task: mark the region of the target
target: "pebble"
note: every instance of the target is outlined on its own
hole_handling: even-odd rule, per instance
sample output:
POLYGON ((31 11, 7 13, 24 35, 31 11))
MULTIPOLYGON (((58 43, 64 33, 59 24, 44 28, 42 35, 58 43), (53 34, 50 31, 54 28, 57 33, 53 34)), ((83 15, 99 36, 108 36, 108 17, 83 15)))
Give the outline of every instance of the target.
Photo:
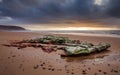
POLYGON ((16 55, 11 56, 14 57, 16 57, 16 55))
POLYGON ((10 59, 10 57, 7 58, 10 59))
POLYGON ((42 66, 43 66, 43 64, 39 65, 42 66))
POLYGON ((103 70, 98 70, 100 72, 103 70))
POLYGON ((91 70, 91 68, 88 68, 88 70, 91 70))
POLYGON ((56 69, 53 69, 55 68, 51 69, 53 71, 56 69))
POLYGON ((85 70, 84 71, 83 69, 82 74, 87 74, 85 70))
POLYGON ((98 75, 96 72, 94 75, 98 75))
POLYGON ((103 74, 107 74, 107 72, 103 72, 103 74))
POLYGON ((75 72, 70 73, 73 75, 74 73, 75 72))
POLYGON ((41 69, 45 70, 47 68, 44 67, 41 69))
POLYGON ((36 69, 40 66, 38 65, 37 65, 32 68, 36 69))

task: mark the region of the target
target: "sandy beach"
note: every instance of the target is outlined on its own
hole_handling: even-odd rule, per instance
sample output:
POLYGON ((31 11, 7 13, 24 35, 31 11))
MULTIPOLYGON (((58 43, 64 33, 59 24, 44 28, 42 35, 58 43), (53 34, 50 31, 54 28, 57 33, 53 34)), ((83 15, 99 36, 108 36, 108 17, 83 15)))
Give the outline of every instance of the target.
POLYGON ((59 36, 63 36, 68 37, 72 39, 78 39, 82 41, 85 41, 97 44, 101 42, 107 42, 111 44, 111 49, 110 47, 108 51, 101 52, 101 53, 86 55, 88 56, 70 57, 61 57, 57 52, 47 53, 43 52, 40 48, 28 48, 20 49, 20 50, 14 47, 6 47, 1 44, 5 44, 9 43, 10 40, 20 40, 40 37, 47 34, 32 32, 7 32, 1 31, 0 34, 0 75, 120 75, 120 37, 115 37, 101 36, 97 36, 79 35, 73 35, 67 34, 69 35, 63 34, 53 34, 59 36))

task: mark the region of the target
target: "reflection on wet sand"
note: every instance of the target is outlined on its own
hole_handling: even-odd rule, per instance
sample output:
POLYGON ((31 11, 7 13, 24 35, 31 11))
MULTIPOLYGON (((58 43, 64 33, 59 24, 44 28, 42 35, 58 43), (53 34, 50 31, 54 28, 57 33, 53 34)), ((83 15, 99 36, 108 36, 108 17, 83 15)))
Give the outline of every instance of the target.
POLYGON ((112 51, 109 50, 104 51, 99 53, 94 53, 87 55, 80 55, 68 57, 61 57, 61 58, 66 60, 66 62, 77 62, 87 60, 93 60, 98 59, 102 59, 107 56, 109 56, 108 53, 112 51))

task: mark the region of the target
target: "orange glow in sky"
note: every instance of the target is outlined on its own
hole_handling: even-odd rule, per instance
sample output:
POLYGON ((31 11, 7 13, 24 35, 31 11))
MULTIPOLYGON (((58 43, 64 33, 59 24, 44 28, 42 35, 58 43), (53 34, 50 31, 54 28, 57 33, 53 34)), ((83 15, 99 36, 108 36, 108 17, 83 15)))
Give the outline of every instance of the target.
POLYGON ((74 26, 67 26, 69 27, 62 25, 64 26, 29 26, 25 27, 26 29, 33 30, 119 30, 119 29, 114 27, 110 28, 111 27, 107 28, 109 27, 89 27, 85 26, 87 27, 74 26))

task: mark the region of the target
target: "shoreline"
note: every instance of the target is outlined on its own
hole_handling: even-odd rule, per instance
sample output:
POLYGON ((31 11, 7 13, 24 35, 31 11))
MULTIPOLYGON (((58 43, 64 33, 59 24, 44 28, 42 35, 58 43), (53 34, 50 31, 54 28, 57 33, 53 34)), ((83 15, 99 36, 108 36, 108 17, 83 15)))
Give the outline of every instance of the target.
POLYGON ((53 35, 51 34, 55 35, 54 34, 67 35, 80 36, 94 36, 103 37, 107 37, 120 38, 120 35, 114 34, 103 34, 97 33, 99 34, 95 33, 84 33, 78 32, 80 33, 76 32, 71 32, 67 31, 69 32, 65 31, 67 32, 56 31, 58 32, 54 31, 46 31, 48 30, 44 31, 36 31, 26 30, 22 30, 18 31, 14 30, 10 31, 9 30, 7 31, 1 31, 4 32, 16 32, 23 33, 21 32, 28 33, 40 33, 50 35, 48 34, 53 35))
POLYGON ((63 34, 64 36, 64 34, 68 35, 72 35, 77 36, 75 35, 80 36, 92 36, 105 37, 109 37, 120 38, 120 35, 116 35, 108 34, 98 34, 86 33, 52 33, 55 34, 63 34))

